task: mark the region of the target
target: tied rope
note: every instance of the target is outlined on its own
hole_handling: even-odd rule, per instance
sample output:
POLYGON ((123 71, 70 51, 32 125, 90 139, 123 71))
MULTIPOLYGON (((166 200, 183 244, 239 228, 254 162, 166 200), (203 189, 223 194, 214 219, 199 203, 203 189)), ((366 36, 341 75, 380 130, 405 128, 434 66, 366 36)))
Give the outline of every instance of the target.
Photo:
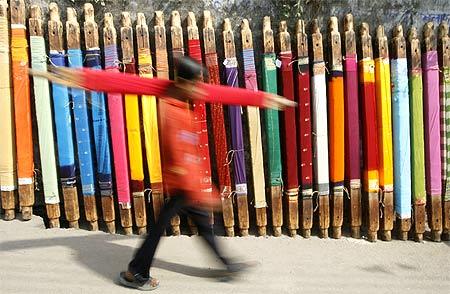
MULTIPOLYGON (((130 194, 128 162, 125 129, 124 106, 122 94, 116 93, 108 93, 108 106, 111 135, 112 148, 114 159, 114 170, 115 174, 118 199, 120 206, 124 208, 130 207, 131 203, 130 194)), ((105 70, 113 72, 119 72, 117 48, 115 44, 104 46, 105 70)))
POLYGON ((8 20, 7 16, 0 16, 0 73, 2 77, 0 81, 0 132, 2 135, 2 144, 0 144, 0 191, 13 191, 17 189, 16 180, 16 165, 14 160, 16 147, 13 134, 14 124, 13 99, 11 91, 11 78, 9 50, 9 41, 8 20))
MULTIPOLYGON (((295 109, 293 108, 287 108, 282 117, 284 126, 283 131, 283 136, 282 140, 285 142, 284 147, 283 154, 285 165, 285 172, 286 176, 285 185, 288 190, 294 189, 298 187, 298 174, 297 149, 295 109)), ((287 98, 294 101, 294 88, 293 71, 291 62, 292 60, 292 52, 281 52, 279 57, 281 61, 281 70, 282 94, 287 98)))
MULTIPOLYGON (((201 101, 193 101, 194 126, 195 130, 199 135, 199 139, 198 152, 202 162, 200 166, 201 166, 201 190, 212 190, 211 179, 211 174, 210 159, 208 137, 206 106, 205 102, 201 101)), ((200 39, 188 39, 188 46, 189 56, 200 64, 202 64, 202 59, 200 43, 200 39)))
POLYGON ((358 80, 357 61, 356 54, 346 54, 344 61, 344 93, 345 97, 344 102, 344 110, 345 128, 344 132, 345 140, 345 168, 346 178, 348 181, 355 180, 360 180, 361 177, 360 172, 360 121, 358 89, 358 80))
MULTIPOLYGON (((95 151, 97 166, 96 164, 97 180, 99 185, 101 196, 112 196, 112 190, 111 159, 109 138, 108 121, 106 107, 105 94, 101 92, 90 92, 90 99, 95 146, 96 152, 95 151)), ((85 66, 94 69, 101 69, 101 50, 96 48, 97 49, 90 49, 85 51, 85 55, 84 62, 85 66)))
MULTIPOLYGON (((70 90, 72 99, 76 139, 80 174, 83 196, 91 196, 95 195, 95 185, 93 163, 92 157, 90 124, 89 124, 87 100, 85 91, 80 89, 72 88, 70 90)), ((68 62, 70 67, 75 68, 81 68, 83 65, 83 57, 80 49, 68 49, 68 62)))
MULTIPOLYGON (((125 106, 125 112, 128 150, 131 183, 131 193, 141 193, 144 189, 144 176, 142 152, 141 132, 140 125, 139 99, 137 95, 131 94, 124 94, 125 106)), ((134 57, 132 57, 128 60, 123 59, 124 69, 124 73, 135 74, 136 72, 136 66, 134 57)))
MULTIPOLYGON (((280 135, 279 114, 277 110, 271 109, 264 109, 265 122, 265 126, 267 138, 267 144, 269 167, 271 186, 280 186, 279 180, 282 178, 282 172, 280 140, 280 135)), ((263 90, 267 92, 276 94, 278 92, 277 85, 277 75, 275 62, 276 56, 274 53, 265 53, 262 61, 263 63, 262 69, 263 83, 263 90)))
MULTIPOLYGON (((263 154, 261 132, 260 115, 259 108, 247 106, 250 145, 252 168, 253 172, 254 200, 254 204, 256 208, 266 207, 267 206, 265 194, 264 168, 263 161, 263 154)), ((258 90, 253 48, 249 49, 243 49, 244 70, 246 89, 256 91, 258 90)))
MULTIPOLYGON (((231 187, 231 180, 229 166, 227 158, 228 158, 228 149, 226 137, 226 132, 225 128, 223 107, 222 104, 216 103, 211 103, 211 113, 214 141, 214 150, 216 161, 219 185, 226 187, 231 187)), ((220 83, 220 76, 218 62, 217 53, 205 53, 205 62, 209 78, 209 83, 219 85, 220 83)))
POLYGON ((298 133, 297 142, 299 146, 298 151, 298 158, 300 162, 300 177, 301 185, 306 189, 312 189, 313 185, 313 164, 312 137, 311 114, 311 95, 310 74, 308 60, 307 58, 299 58, 297 79, 299 87, 298 88, 298 102, 299 100, 298 109, 299 113, 298 120, 299 131, 298 133))
POLYGON ((30 89, 29 76, 27 71, 29 66, 28 63, 29 58, 28 53, 28 43, 26 35, 26 27, 11 24, 11 49, 12 75, 14 104, 15 122, 16 156, 18 179, 19 185, 26 184, 32 184, 34 166, 33 155, 33 146, 32 131, 31 112, 30 89))
MULTIPOLYGON (((71 102, 69 98, 68 88, 62 85, 56 83, 52 83, 53 105, 55 117, 56 133, 60 176, 63 187, 73 187, 76 183, 75 165, 74 144, 72 128, 72 121, 71 110, 69 106, 71 102)), ((50 61, 56 66, 66 66, 65 53, 53 50, 50 50, 50 61)))

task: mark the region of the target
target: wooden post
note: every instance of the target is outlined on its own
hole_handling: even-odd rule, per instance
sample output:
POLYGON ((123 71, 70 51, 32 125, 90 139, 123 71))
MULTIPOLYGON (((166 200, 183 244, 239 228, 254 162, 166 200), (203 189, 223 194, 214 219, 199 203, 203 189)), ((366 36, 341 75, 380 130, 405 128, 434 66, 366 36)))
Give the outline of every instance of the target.
MULTIPOLYGON (((19 187, 18 185, 19 202, 20 208, 22 212, 22 220, 29 220, 32 218, 34 201, 34 183, 32 178, 30 183, 21 183, 20 169, 18 166, 19 176, 19 187)), ((9 1, 10 5, 11 25, 12 30, 16 30, 15 26, 19 30, 26 30, 26 11, 25 4, 23 0, 17 0, 13 1, 9 1)), ((25 91, 29 92, 30 91, 28 87, 25 83, 25 81, 19 81, 26 88, 21 90, 19 86, 16 90, 19 92, 25 91)), ((5 218, 9 218, 10 213, 11 215, 11 210, 5 209, 5 218)), ((19 75, 20 68, 15 69, 14 62, 14 57, 13 59, 13 70, 12 74, 14 78, 14 72, 16 69, 19 75)), ((21 94, 24 95, 25 99, 29 99, 29 94, 24 92, 21 94)), ((25 78, 27 82, 29 77, 25 75, 22 79, 25 78)), ((17 134, 16 132, 16 136, 22 136, 26 134, 17 134)), ((13 197, 6 197, 7 200, 13 199, 13 197)), ((13 52, 14 48, 11 48, 12 56, 14 56, 13 52)), ((30 152, 33 150, 25 150, 30 152)), ((20 159, 18 165, 21 164, 20 159)), ((25 38, 27 36, 22 36, 25 38)), ((22 118, 25 120, 27 118, 22 118)))
MULTIPOLYGON (((50 51, 54 50, 58 52, 64 52, 63 41, 63 26, 60 18, 58 6, 53 2, 49 4, 50 18, 48 22, 49 43, 49 47, 50 51)), ((63 185, 62 189, 63 191, 64 203, 66 218, 68 220, 70 228, 78 228, 79 226, 78 221, 80 216, 79 211, 78 197, 77 190, 76 186, 63 185)))
MULTIPOLYGON (((325 75, 325 66, 324 61, 323 50, 322 33, 321 35, 319 24, 317 19, 313 19, 312 26, 311 38, 312 42, 313 62, 313 78, 317 75, 325 75)), ((328 238, 328 230, 330 223, 330 213, 329 196, 329 192, 324 193, 324 192, 319 191, 318 201, 319 203, 319 216, 320 238, 328 238)), ((315 157, 321 157, 326 156, 326 159, 323 159, 323 163, 326 160, 327 165, 326 168, 328 168, 328 155, 320 154, 319 147, 325 148, 322 146, 315 145, 315 157)), ((319 173, 319 168, 325 168, 316 166, 316 175, 319 173)), ((320 184, 318 176, 316 176, 316 181, 320 184)), ((319 85, 319 87, 327 87, 324 83, 323 85, 319 85)), ((328 179, 328 170, 322 172, 327 174, 328 179)), ((322 102, 318 101, 312 103, 324 103, 322 102)), ((316 162, 320 161, 316 158, 316 162)), ((313 94, 315 90, 313 87, 313 94)), ((316 122, 317 125, 320 122, 316 122)), ((329 189, 327 186, 327 192, 329 189)))
MULTIPOLYGON (((237 202, 238 218, 238 223, 240 231, 242 236, 248 235, 249 221, 248 207, 247 196, 247 191, 237 191, 237 195, 236 198, 237 202)), ((236 60, 236 55, 234 37, 230 20, 227 18, 224 20, 223 29, 224 54, 226 60, 236 60)), ((238 160, 237 156, 235 155, 233 160, 236 161, 238 160)), ((235 182, 236 190, 238 190, 236 182, 236 177, 235 182)), ((237 137, 242 136, 242 134, 237 134, 237 137)), ((240 183, 238 184, 246 185, 246 183, 240 183)), ((233 144, 233 149, 234 147, 238 144, 233 144)), ((236 163, 234 161, 234 166, 236 163)), ((228 110, 231 111, 231 109, 228 110)), ((236 171, 236 165, 235 168, 236 171)))
MULTIPOLYGON (((144 181, 142 154, 140 122, 140 117, 138 96, 125 94, 125 107, 128 138, 128 144, 131 172, 131 184, 135 222, 138 229, 138 235, 146 234, 146 226, 147 222, 146 213, 146 204, 144 194, 144 188, 143 179, 144 181)), ((122 60, 124 67, 124 72, 136 74, 135 63, 134 41, 133 30, 131 24, 131 20, 129 12, 122 12, 121 17, 121 26, 120 30, 121 38, 122 60)))
MULTIPOLYGON (((221 195, 223 219, 226 235, 230 237, 234 236, 234 219, 233 202, 230 196, 231 190, 231 182, 229 173, 230 173, 228 165, 225 165, 225 158, 222 162, 219 158, 226 157, 225 153, 227 152, 226 139, 225 137, 223 146, 219 147, 216 145, 215 151, 216 155, 216 164, 218 167, 223 166, 222 178, 219 175, 219 180, 221 195)), ((212 56, 211 61, 206 58, 206 65, 213 74, 210 74, 210 83, 220 84, 220 77, 217 57, 214 28, 212 24, 212 18, 209 11, 204 11, 204 25, 203 29, 204 49, 205 56, 212 56)), ((213 125, 216 125, 213 131, 216 143, 220 141, 221 136, 226 136, 224 120, 223 106, 220 104, 211 104, 211 115, 213 119, 213 125)))
MULTIPOLYGON (((166 37, 166 33, 164 21, 164 15, 162 11, 155 11, 155 23, 154 27, 155 35, 155 52, 156 70, 156 74, 157 78, 165 79, 169 79, 169 69, 167 53, 166 37)), ((163 186, 159 185, 152 185, 152 189, 151 198, 152 199, 155 221, 159 218, 160 212, 164 204, 164 199, 163 186)), ((178 214, 171 219, 171 223, 172 231, 174 235, 180 235, 180 219, 178 214)))
MULTIPOLYGON (((362 222, 361 197, 361 183, 360 176, 352 175, 351 168, 350 166, 346 166, 347 173, 346 180, 346 184, 350 199, 350 216, 351 234, 353 238, 360 238, 360 229, 362 222)), ((355 58, 355 63, 351 65, 357 64, 356 38, 354 30, 353 18, 352 14, 347 14, 344 19, 344 35, 343 33, 345 55, 346 59, 355 58)), ((348 86, 350 83, 348 75, 355 74, 356 76, 356 89, 346 89, 346 92, 354 91, 358 94, 357 73, 349 73, 349 69, 345 67, 345 78, 348 86)), ((354 154, 345 154, 349 158, 345 163, 350 162, 350 156, 354 156, 353 160, 358 162, 357 174, 359 175, 359 164, 360 160, 359 155, 359 147, 356 155, 354 154)), ((357 141, 360 142, 359 131, 357 135, 358 136, 357 141)), ((346 134, 347 138, 352 134, 346 134)), ((346 147, 346 152, 349 150, 347 145, 346 147)), ((351 117, 346 117, 349 121, 351 117)))
MULTIPOLYGON (((440 194, 432 194, 429 190, 427 194, 428 198, 428 224, 431 229, 431 239, 436 242, 441 242, 442 224, 442 198, 440 194)), ((429 22, 424 25, 423 32, 423 52, 425 55, 430 52, 436 52, 436 37, 434 31, 434 26, 432 22, 429 22)), ((428 142, 429 145, 435 144, 439 144, 439 142, 428 142)), ((433 97, 428 97, 428 99, 439 99, 439 97, 433 97)), ((430 82, 425 79, 424 78, 424 84, 430 82)), ((440 81, 431 81, 438 84, 440 81)), ((426 179, 430 182, 433 181, 430 179, 426 179)), ((441 170, 439 170, 439 175, 441 175, 441 170)), ((427 85, 428 87, 432 87, 432 85, 427 85)), ((436 128, 439 124, 437 122, 436 128)))
MULTIPOLYGON (((99 40, 98 27, 95 21, 93 4, 89 3, 84 3, 84 22, 83 26, 85 45, 85 50, 94 50, 99 48, 99 40)), ((102 194, 101 196, 103 220, 107 226, 108 233, 115 233, 115 218, 114 201, 114 197, 111 190, 111 194, 107 195, 102 194)))
POLYGON ((13 106, 14 102, 11 83, 10 42, 8 24, 8 6, 7 1, 0 1, 0 16, 2 23, 5 27, 0 36, 2 51, 0 54, 2 59, 2 66, 7 66, 7 71, 6 69, 7 76, 1 86, 2 95, 7 96, 1 99, 8 100, 7 104, 10 109, 10 115, 6 118, 7 123, 2 122, 9 131, 8 140, 9 149, 8 155, 4 155, 7 159, 5 160, 9 166, 11 171, 9 175, 9 183, 4 183, 9 187, 6 189, 2 189, 0 193, 1 195, 1 207, 4 211, 4 220, 13 220, 15 217, 15 197, 17 188, 15 183, 17 179, 15 174, 13 171, 15 168, 15 152, 14 123, 14 113, 13 106))
MULTIPOLYGON (((266 236, 266 229, 267 221, 266 210, 265 187, 262 145, 260 119, 259 112, 259 108, 253 107, 247 107, 249 132, 253 173, 254 200, 256 215, 256 223, 259 236, 266 236)), ((243 50, 250 50, 253 54, 253 39, 248 20, 243 18, 241 28, 242 46, 243 50)), ((258 90, 256 70, 254 72, 254 81, 246 79, 246 87, 250 90, 258 90)), ((255 67, 253 57, 250 63, 254 63, 249 67, 255 67)), ((244 62, 244 71, 246 71, 245 64, 244 62)))
MULTIPOLYGON (((441 22, 438 29, 438 49, 441 74, 441 94, 445 100, 445 108, 447 108, 449 102, 450 96, 450 38, 448 34, 449 30, 448 22, 441 22)), ((446 180, 443 184, 443 200, 442 204, 443 208, 443 225, 442 240, 448 241, 450 237, 450 180, 448 176, 450 172, 447 166, 447 175, 445 176, 446 180)), ((448 143, 449 129, 448 122, 446 122, 447 141, 448 143)), ((446 155, 446 165, 449 161, 449 156, 446 155)), ((447 142, 447 155, 449 151, 449 146, 447 142)), ((446 120, 448 119, 448 115, 446 115, 446 120)))
MULTIPOLYGON (((370 173, 368 167, 364 176, 366 181, 365 186, 367 197, 364 201, 365 210, 365 214, 367 217, 368 240, 374 243, 377 239, 377 234, 379 227, 379 202, 378 191, 379 187, 378 182, 378 166, 376 172, 377 176, 376 180, 368 178, 370 173)), ((362 23, 360 31, 361 41, 361 56, 362 60, 367 60, 373 64, 373 59, 372 42, 370 34, 369 25, 366 23, 362 23)), ((374 83, 374 69, 369 68, 368 75, 368 79, 367 83, 374 83)), ((368 97, 367 100, 371 101, 376 97, 368 97)), ((360 72, 366 73, 361 67, 360 72)), ((365 83, 363 79, 360 83, 365 83)), ((370 142, 366 142, 368 145, 370 142)))
MULTIPOLYGON (((386 138, 384 134, 380 134, 380 132, 386 132, 386 130, 390 129, 392 134, 391 113, 388 114, 389 118, 383 117, 383 108, 385 103, 389 105, 389 110, 391 107, 391 94, 389 88, 389 93, 383 93, 384 85, 386 79, 390 79, 390 69, 388 67, 375 70, 388 74, 385 76, 381 76, 379 80, 376 80, 377 88, 381 93, 377 93, 377 99, 383 100, 385 97, 389 101, 377 101, 377 111, 382 112, 376 114, 379 118, 378 125, 382 124, 378 128, 380 166, 379 170, 383 170, 383 173, 380 172, 380 182, 382 198, 380 226, 381 232, 381 236, 384 241, 389 241, 392 239, 391 232, 393 228, 394 218, 394 207, 393 178, 392 137, 386 138), (385 125, 386 121, 389 121, 389 125, 385 125)), ((384 26, 378 25, 376 33, 376 50, 379 63, 376 63, 375 66, 379 65, 381 67, 385 66, 385 63, 389 64, 389 50, 387 36, 385 35, 384 26)))
POLYGON ((331 204, 332 210, 332 216, 333 238, 337 239, 341 237, 341 229, 343 221, 343 213, 344 209, 343 205, 344 171, 344 113, 338 113, 340 108, 344 109, 344 92, 343 69, 342 60, 341 39, 338 27, 338 21, 337 17, 331 17, 328 24, 329 30, 328 42, 330 50, 330 57, 331 75, 330 79, 335 79, 335 83, 341 83, 342 87, 342 91, 338 91, 339 84, 335 89, 330 89, 333 85, 331 80, 329 88, 331 92, 329 96, 333 96, 334 102, 328 101, 329 109, 330 125, 329 135, 330 141, 337 141, 332 146, 333 142, 330 142, 330 174, 332 186, 331 204), (333 116, 330 115, 334 110, 333 116), (334 109, 331 108, 333 104, 334 109))
MULTIPOLYGON (((117 35, 113 20, 113 15, 110 13, 105 13, 104 18, 103 38, 103 42, 104 46, 117 46, 117 35)), ((120 205, 119 209, 120 211, 121 224, 123 228, 126 235, 132 234, 132 217, 131 208, 127 205, 120 205)))
MULTIPOLYGON (((403 29, 402 25, 397 25, 394 29, 393 35, 392 48, 392 54, 395 59, 402 59, 406 61, 406 41, 403 34, 403 29)), ((411 228, 411 218, 400 218, 397 214, 397 223, 398 235, 400 240, 408 240, 408 233, 411 228)), ((395 145, 394 148, 398 148, 395 145)), ((407 131, 410 132, 410 130, 407 131)))
POLYGON ((423 126, 423 104, 422 81, 421 50, 420 41, 418 38, 416 27, 411 27, 408 38, 407 54, 409 59, 410 97, 411 101, 412 129, 418 128, 417 133, 414 129, 411 133, 413 137, 412 144, 413 149, 418 148, 418 150, 412 152, 414 162, 421 160, 417 169, 413 164, 413 183, 419 185, 419 181, 416 177, 421 180, 420 189, 413 186, 414 220, 415 240, 420 243, 423 239, 423 235, 425 231, 426 219, 426 201, 425 178, 424 148, 423 135, 424 131, 423 126), (419 87, 416 88, 416 83, 412 80, 414 79, 419 82, 419 87), (421 148, 419 149, 419 144, 413 144, 417 141, 421 143, 421 148), (415 159, 417 151, 419 159, 415 159))
MULTIPOLYGON (((76 49, 81 50, 80 41, 80 29, 79 24, 77 20, 77 16, 76 12, 74 8, 68 7, 67 10, 66 33, 67 49, 76 49)), ((83 195, 83 196, 86 219, 90 224, 91 230, 95 231, 98 230, 98 218, 96 204, 95 194, 91 196, 83 195)))

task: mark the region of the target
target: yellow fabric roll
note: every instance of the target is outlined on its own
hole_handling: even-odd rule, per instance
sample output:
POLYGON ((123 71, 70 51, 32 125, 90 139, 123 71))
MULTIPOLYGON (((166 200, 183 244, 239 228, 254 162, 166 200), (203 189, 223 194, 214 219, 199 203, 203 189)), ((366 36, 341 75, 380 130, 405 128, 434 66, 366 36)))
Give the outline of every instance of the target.
POLYGON ((143 167, 142 150, 140 131, 140 121, 138 97, 137 95, 133 95, 127 94, 125 97, 125 102, 126 122, 128 141, 129 158, 130 166, 130 175, 132 181, 143 181, 144 179, 143 167))
POLYGON ((389 59, 383 58, 377 58, 375 61, 375 80, 376 88, 377 110, 378 132, 379 164, 379 185, 387 192, 393 191, 393 157, 392 134, 391 103, 391 89, 390 72, 389 59))
MULTIPOLYGON (((142 109, 143 117, 144 137, 147 156, 147 162, 150 178, 150 183, 160 183, 163 181, 162 176, 161 160, 159 140, 158 120, 157 111, 157 102, 155 96, 148 96, 144 95, 142 98, 142 109)), ((139 66, 146 65, 152 66, 152 62, 150 52, 142 50, 138 54, 139 66)), ((148 73, 140 73, 141 76, 151 78, 153 77, 153 73, 151 69, 148 73)))

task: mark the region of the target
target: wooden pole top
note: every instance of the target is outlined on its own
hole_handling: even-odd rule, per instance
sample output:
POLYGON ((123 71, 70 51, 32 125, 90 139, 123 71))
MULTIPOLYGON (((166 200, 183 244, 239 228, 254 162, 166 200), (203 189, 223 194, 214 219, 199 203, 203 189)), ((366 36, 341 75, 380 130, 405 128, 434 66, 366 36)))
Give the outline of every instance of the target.
POLYGON ((311 34, 313 49, 313 61, 315 62, 319 62, 324 60, 323 54, 323 50, 322 35, 320 31, 320 28, 319 23, 317 19, 314 19, 311 24, 311 34))
POLYGON ((7 11, 8 5, 6 0, 0 0, 0 17, 7 17, 8 15, 7 11))
POLYGON ((450 39, 448 35, 449 29, 448 23, 444 21, 439 25, 438 30, 438 39, 439 45, 438 43, 440 54, 441 66, 444 67, 450 67, 450 39))
POLYGON ((411 65, 411 69, 414 70, 420 70, 421 68, 421 48, 416 27, 412 26, 408 34, 408 48, 410 52, 410 56, 409 54, 411 65))
POLYGON ((406 58, 406 41, 403 33, 403 29, 402 25, 399 24, 394 28, 393 33, 392 50, 394 58, 406 58))
POLYGON ((104 44, 105 46, 112 45, 116 45, 117 43, 117 34, 116 30, 114 26, 114 21, 113 16, 110 12, 104 14, 104 23, 103 34, 104 44))
POLYGON ((231 23, 229 18, 224 19, 223 30, 223 38, 224 44, 225 58, 234 58, 236 57, 235 48, 234 35, 232 29, 231 23))
POLYGON ((83 23, 84 28, 85 46, 87 50, 97 48, 99 47, 99 36, 97 23, 95 21, 94 9, 92 4, 90 3, 85 3, 84 6, 84 25, 83 23))
MULTIPOLYGON (((30 36, 43 36, 42 18, 42 14, 41 9, 39 5, 31 5, 30 9, 29 28, 30 32, 30 36)), ((0 5, 1 7, 1 3, 0 1, 0 5)))
POLYGON ((287 29, 287 22, 285 21, 280 21, 279 28, 279 32, 280 48, 281 52, 291 52, 291 40, 290 35, 287 29))
POLYGON ((366 58, 373 59, 372 43, 369 29, 369 25, 367 23, 363 22, 361 25, 360 30, 362 54, 362 59, 366 58))
POLYGON ((11 23, 12 24, 20 24, 25 26, 26 22, 26 13, 25 4, 24 0, 11 0, 13 1, 9 1, 10 5, 11 23))
POLYGON ((377 27, 376 34, 376 47, 378 55, 377 56, 384 59, 388 59, 389 57, 389 53, 387 35, 386 37, 384 26, 380 25, 377 27))
POLYGON ((133 62, 134 57, 133 34, 133 29, 131 26, 131 22, 130 13, 128 12, 122 12, 121 17, 121 26, 120 30, 121 34, 121 38, 122 58, 124 63, 129 63, 133 62))
POLYGON ((330 59, 330 63, 333 69, 342 71, 342 61, 341 40, 338 25, 338 21, 337 17, 332 17, 331 16, 328 24, 329 30, 329 39, 328 37, 330 47, 331 49, 330 59))
POLYGON ((164 15, 162 11, 155 11, 155 23, 154 27, 155 33, 155 48, 161 50, 166 50, 166 33, 164 23, 164 15))
POLYGON ((192 12, 188 12, 187 23, 188 39, 191 40, 198 40, 199 38, 199 34, 198 27, 197 27, 195 14, 192 12))
POLYGON ((216 53, 215 34, 214 28, 213 26, 212 17, 210 11, 205 10, 203 13, 204 17, 204 22, 203 33, 205 52, 206 54, 211 53, 216 53))
POLYGON ((308 43, 306 31, 305 22, 301 19, 300 18, 297 22, 296 26, 297 42, 297 54, 299 58, 305 58, 305 61, 308 62, 308 43))
POLYGON ((274 47, 274 36, 273 31, 271 27, 271 23, 270 16, 264 16, 263 25, 263 33, 264 49, 264 53, 273 53, 275 52, 274 47))
POLYGON ((349 55, 357 54, 356 53, 356 38, 354 30, 353 15, 351 14, 346 14, 345 18, 344 19, 344 41, 345 53, 349 55))
POLYGON ((149 41, 149 36, 148 27, 146 23, 146 18, 144 14, 142 13, 138 13, 137 16, 136 32, 138 49, 148 49, 150 48, 149 41))
POLYGON ((171 18, 171 28, 172 48, 174 50, 183 50, 184 46, 183 39, 183 33, 181 25, 181 20, 180 15, 178 11, 172 11, 171 18))
POLYGON ((251 32, 248 20, 244 18, 242 21, 241 26, 241 32, 243 49, 253 49, 253 43, 252 36, 252 32, 251 32))
POLYGON ((424 48, 425 52, 434 51, 436 50, 436 38, 434 32, 434 26, 433 22, 429 22, 425 24, 423 28, 423 35, 424 41, 423 39, 424 48))
POLYGON ((60 21, 59 9, 56 3, 54 2, 53 2, 49 4, 50 18, 48 22, 49 44, 50 51, 51 50, 55 50, 60 51, 60 52, 64 50, 63 41, 63 26, 61 20, 60 21))
POLYGON ((80 28, 79 24, 77 20, 77 15, 75 9, 71 7, 67 7, 67 15, 66 28, 67 48, 70 49, 80 49, 80 28))

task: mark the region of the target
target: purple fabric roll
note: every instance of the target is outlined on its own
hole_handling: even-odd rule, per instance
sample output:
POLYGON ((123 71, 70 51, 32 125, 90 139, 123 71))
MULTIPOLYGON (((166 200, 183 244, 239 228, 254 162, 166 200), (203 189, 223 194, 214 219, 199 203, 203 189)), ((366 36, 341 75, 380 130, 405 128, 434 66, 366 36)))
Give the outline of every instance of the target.
MULTIPOLYGON (((232 146, 233 152, 232 159, 234 171, 234 181, 236 185, 246 184, 247 180, 246 181, 244 149, 242 126, 241 111, 241 106, 229 106, 228 110, 231 127, 232 142, 232 146)), ((237 67, 226 67, 226 73, 227 85, 233 87, 238 87, 238 71, 237 67)), ((236 190, 239 192, 238 186, 236 190)))
POLYGON ((440 132, 440 112, 439 89, 439 68, 438 64, 437 51, 430 51, 422 54, 423 74, 424 106, 425 128, 425 156, 426 178, 426 185, 427 193, 433 195, 440 195, 442 190, 441 177, 441 161, 440 132))

